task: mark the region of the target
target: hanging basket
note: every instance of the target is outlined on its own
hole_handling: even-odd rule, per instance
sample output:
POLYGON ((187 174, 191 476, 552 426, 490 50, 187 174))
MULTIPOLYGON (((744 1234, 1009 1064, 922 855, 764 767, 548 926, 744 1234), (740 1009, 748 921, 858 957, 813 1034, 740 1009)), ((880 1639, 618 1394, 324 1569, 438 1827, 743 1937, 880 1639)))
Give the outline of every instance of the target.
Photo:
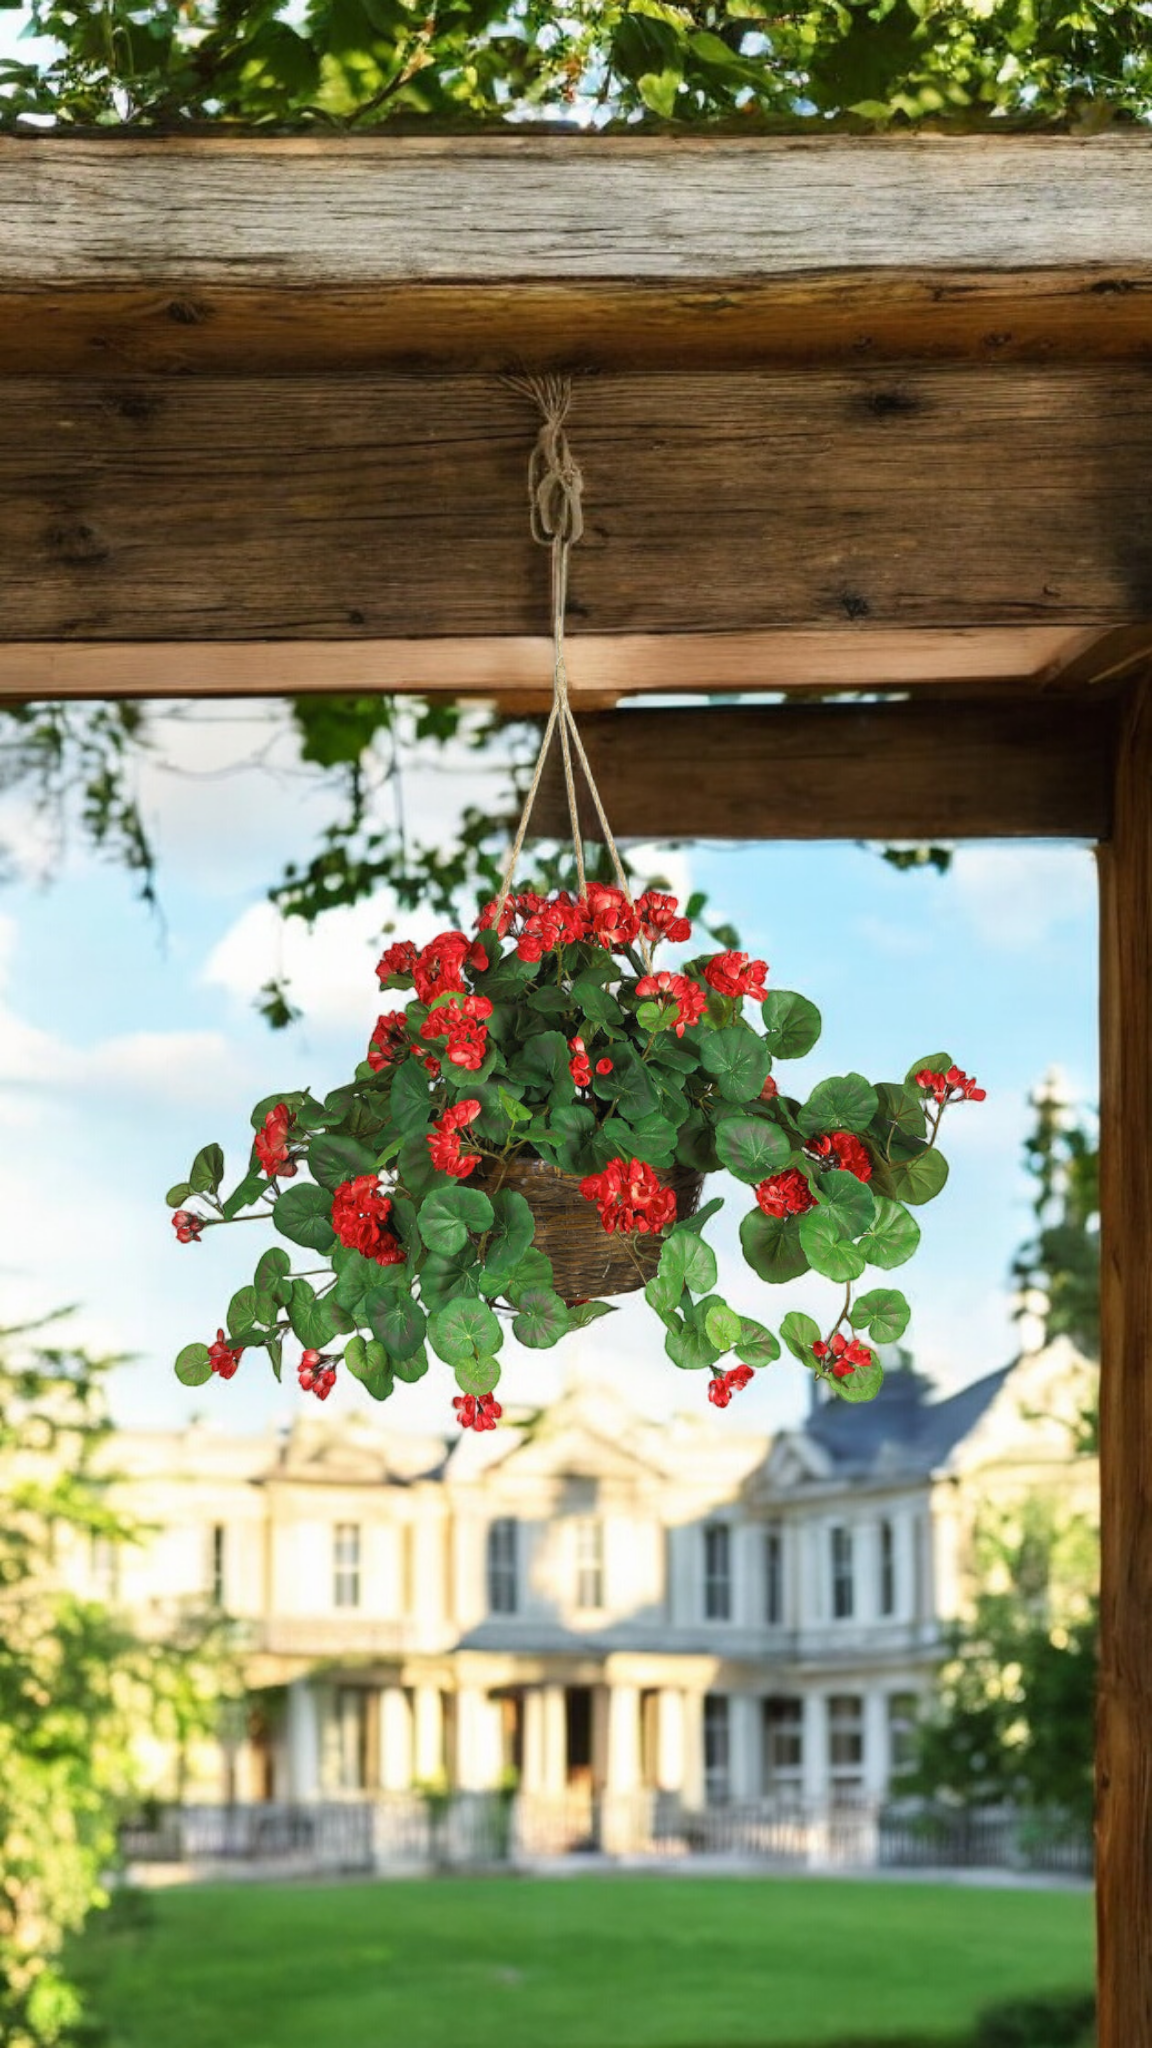
MULTIPOLYGON (((663 1243, 662 1236, 622 1235, 605 1231, 596 1205, 582 1195, 580 1177, 567 1174, 543 1159, 519 1156, 506 1162, 486 1162, 470 1182, 490 1195, 500 1188, 523 1195, 536 1218, 535 1246, 552 1261, 555 1290, 569 1307, 578 1302, 636 1291, 655 1274, 663 1243)), ((660 1182, 675 1191, 678 1221, 695 1214, 699 1204, 705 1175, 695 1169, 679 1165, 658 1173, 660 1182)))

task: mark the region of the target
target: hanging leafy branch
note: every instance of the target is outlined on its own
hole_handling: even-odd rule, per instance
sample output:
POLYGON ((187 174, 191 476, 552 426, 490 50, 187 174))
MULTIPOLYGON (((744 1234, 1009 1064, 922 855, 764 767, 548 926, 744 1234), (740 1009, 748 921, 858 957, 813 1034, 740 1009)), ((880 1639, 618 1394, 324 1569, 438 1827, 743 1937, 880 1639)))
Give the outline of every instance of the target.
POLYGON ((225 122, 251 127, 367 129, 396 119, 454 126, 581 114, 603 122, 739 123, 740 128, 929 122, 970 127, 1007 114, 1035 124, 1147 117, 1152 108, 1152 39, 1140 0, 811 0, 767 11, 746 1, 574 0, 561 12, 536 0, 305 0, 60 0, 33 0, 26 13, 33 31, 57 46, 49 59, 0 63, 0 119, 10 126, 30 116, 77 126, 124 126, 169 130, 192 123, 225 122))

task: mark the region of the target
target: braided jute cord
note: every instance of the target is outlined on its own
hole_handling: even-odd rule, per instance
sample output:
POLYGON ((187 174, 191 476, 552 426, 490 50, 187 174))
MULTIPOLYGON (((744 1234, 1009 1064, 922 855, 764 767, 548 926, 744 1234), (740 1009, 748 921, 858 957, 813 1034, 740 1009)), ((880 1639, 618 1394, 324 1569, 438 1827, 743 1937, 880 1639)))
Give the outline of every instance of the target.
MULTIPOLYGON (((564 427, 573 395, 570 377, 508 376, 501 381, 532 401, 543 418, 529 462, 528 483, 531 534, 535 541, 550 548, 553 658, 553 701, 517 830, 506 865, 494 915, 497 928, 511 890, 549 750, 558 731, 580 897, 586 894, 586 880, 572 757, 574 751, 582 769, 621 891, 631 908, 632 898, 624 868, 570 704, 564 640, 570 550, 583 535, 582 473, 570 447, 564 427)), ((641 951, 646 965, 650 965, 649 948, 641 938, 641 951)))

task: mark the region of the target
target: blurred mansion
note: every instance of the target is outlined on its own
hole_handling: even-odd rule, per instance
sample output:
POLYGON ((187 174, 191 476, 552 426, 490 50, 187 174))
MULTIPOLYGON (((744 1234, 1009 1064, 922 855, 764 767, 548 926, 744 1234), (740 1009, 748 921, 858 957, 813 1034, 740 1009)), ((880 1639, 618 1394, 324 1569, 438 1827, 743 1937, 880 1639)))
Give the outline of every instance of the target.
POLYGON ((883 1801, 907 1758, 914 1717, 932 1690, 943 1625, 966 1604, 978 1511, 1076 1487, 1090 1496, 1068 1503, 1091 1514, 1092 1464, 1070 1458, 1067 1421, 1078 1400, 1076 1362, 1059 1346, 942 1399, 910 1366, 890 1373, 875 1404, 817 1403, 802 1426, 769 1439, 741 1431, 737 1413, 651 1423, 603 1385, 574 1386, 545 1414, 450 1443, 400 1434, 360 1415, 302 1414, 280 1438, 222 1437, 197 1424, 171 1435, 126 1431, 113 1438, 114 1497, 151 1530, 146 1542, 118 1553, 93 1542, 84 1590, 115 1600, 156 1631, 179 1605, 211 1604, 233 1619, 250 1693, 217 1742, 181 1759, 158 1752, 149 1761, 158 1796, 226 1805, 288 1805, 508 1789, 553 1821, 554 1847, 636 1833, 638 1821, 757 1804, 780 1815, 883 1801))

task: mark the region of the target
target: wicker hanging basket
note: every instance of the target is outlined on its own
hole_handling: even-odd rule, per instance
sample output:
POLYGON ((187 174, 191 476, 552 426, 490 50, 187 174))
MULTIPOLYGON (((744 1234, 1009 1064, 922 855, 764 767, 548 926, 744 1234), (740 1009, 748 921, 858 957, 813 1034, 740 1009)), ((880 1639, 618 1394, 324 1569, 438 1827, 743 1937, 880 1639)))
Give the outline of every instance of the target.
MULTIPOLYGON (((663 1240, 660 1236, 608 1233, 603 1227, 597 1207, 580 1193, 580 1176, 569 1175, 540 1158, 518 1157, 505 1162, 486 1162, 474 1175, 473 1184, 491 1194, 501 1187, 525 1196, 536 1220, 534 1245, 552 1261, 555 1290, 567 1304, 637 1291, 657 1271, 663 1240)), ((675 1191, 679 1221, 696 1213, 705 1176, 694 1169, 678 1165, 657 1174, 661 1182, 675 1191)))

